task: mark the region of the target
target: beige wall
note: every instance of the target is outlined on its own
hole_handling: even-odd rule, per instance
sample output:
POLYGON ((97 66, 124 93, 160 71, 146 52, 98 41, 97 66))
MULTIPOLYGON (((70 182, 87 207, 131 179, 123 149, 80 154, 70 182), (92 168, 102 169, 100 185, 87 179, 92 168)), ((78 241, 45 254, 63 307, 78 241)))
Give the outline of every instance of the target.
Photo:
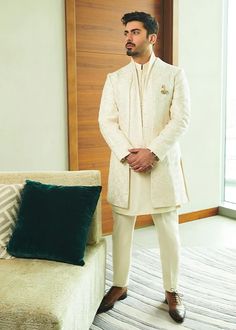
POLYGON ((67 135, 66 102, 65 53, 64 10, 64 0, 0 0, 0 170, 62 170, 67 168, 67 135))
POLYGON ((190 198, 191 202, 182 209, 181 213, 214 207, 219 205, 221 193, 221 148, 222 138, 221 133, 222 111, 222 90, 221 86, 222 82, 222 5, 222 0, 179 0, 179 65, 183 67, 187 74, 191 90, 192 108, 192 116, 190 128, 188 133, 182 140, 182 147, 184 164, 185 166, 190 198))
MULTIPOLYGON (((0 156, 0 170, 45 170, 55 169, 62 170, 67 168, 67 133, 66 100, 64 13, 64 0, 14 0, 8 1, 0 0, 0 156)), ((221 22, 222 0, 179 0, 179 65, 185 69, 190 83, 192 102, 192 122, 189 132, 181 141, 184 161, 191 202, 181 209, 182 213, 218 206, 220 201, 221 147, 221 52, 222 44, 221 35, 222 29, 221 22)))

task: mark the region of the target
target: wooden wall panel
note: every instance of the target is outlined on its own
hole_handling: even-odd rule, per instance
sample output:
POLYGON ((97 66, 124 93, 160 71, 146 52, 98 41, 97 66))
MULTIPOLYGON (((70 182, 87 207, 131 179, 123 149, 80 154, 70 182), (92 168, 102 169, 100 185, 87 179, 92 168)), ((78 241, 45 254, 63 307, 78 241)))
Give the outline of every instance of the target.
POLYGON ((118 55, 87 52, 83 52, 79 51, 77 55, 77 73, 78 79, 77 88, 78 98, 77 102, 79 111, 78 112, 78 147, 79 169, 99 169, 102 173, 102 187, 103 185, 102 196, 103 224, 103 232, 111 232, 112 228, 111 213, 111 206, 106 202, 108 172, 110 152, 99 131, 98 122, 98 113, 101 95, 101 93, 107 72, 111 72, 117 69, 117 62, 125 64, 126 58, 122 55, 118 55))
MULTIPOLYGON (((69 141, 69 151, 72 156, 70 169, 100 169, 102 176, 102 182, 103 188, 102 195, 103 229, 104 233, 111 232, 112 226, 111 208, 106 201, 108 171, 110 152, 99 131, 97 120, 102 89, 105 81, 106 75, 129 63, 130 59, 127 55, 124 47, 123 26, 121 22, 121 18, 124 13, 136 10, 141 11, 149 12, 158 19, 160 26, 160 32, 158 36, 158 42, 155 49, 155 54, 163 58, 166 47, 164 43, 163 13, 164 9, 163 2, 168 0, 141 0, 137 1, 131 0, 129 2, 122 0, 116 2, 105 0, 66 0, 66 6, 67 12, 66 16, 69 23, 70 33, 67 33, 67 48, 71 49, 70 43, 75 42, 75 60, 67 49, 68 63, 68 69, 70 66, 70 61, 76 60, 76 84, 72 84, 68 80, 68 94, 72 93, 76 94, 76 101, 73 109, 73 104, 69 104, 68 115, 69 113, 69 131, 77 129, 76 134, 70 134, 71 138, 74 137, 78 141, 69 141), (72 38, 71 27, 71 23, 74 17, 74 33, 77 38, 72 38), (78 149, 74 153, 75 143, 78 149), (76 126, 73 121, 75 120, 75 112, 76 114, 76 126), (73 157, 77 157, 76 161, 73 157)), ((137 222, 137 226, 142 226, 152 223, 151 217, 140 217, 137 222)), ((170 44, 172 40, 167 40, 170 44)))
MULTIPOLYGON (((117 1, 99 0, 76 0, 76 17, 77 43, 78 41, 77 49, 84 52, 104 53, 121 54, 126 57, 123 42, 123 27, 121 22, 121 18, 124 13, 137 10, 138 11, 145 11, 150 13, 154 16, 161 22, 162 6, 162 1, 160 0, 152 1, 154 0, 142 0, 136 1, 132 0, 128 1, 121 0, 117 1)), ((159 38, 158 47, 159 48, 163 45, 160 41, 161 32, 158 38, 159 38)), ((130 61, 127 58, 126 62, 130 61)))
POLYGON ((68 147, 69 153, 68 157, 69 161, 69 169, 74 170, 78 169, 78 131, 77 110, 78 112, 77 103, 77 68, 76 45, 76 25, 75 4, 74 0, 66 0, 65 4, 66 28, 66 49, 67 57, 66 55, 67 63, 67 95, 68 117, 68 147))

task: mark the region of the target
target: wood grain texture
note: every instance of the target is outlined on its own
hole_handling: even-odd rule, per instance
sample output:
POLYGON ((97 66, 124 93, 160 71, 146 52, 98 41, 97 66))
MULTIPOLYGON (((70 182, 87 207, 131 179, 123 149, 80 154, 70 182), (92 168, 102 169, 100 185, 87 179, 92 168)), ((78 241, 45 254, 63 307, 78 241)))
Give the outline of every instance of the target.
POLYGON ((65 3, 66 27, 66 49, 67 71, 67 95, 68 117, 68 138, 69 160, 69 170, 76 170, 79 168, 78 161, 78 132, 77 109, 77 68, 76 59, 77 61, 76 52, 76 19, 75 4, 74 0, 67 0, 65 3))
POLYGON ((184 223, 186 222, 200 219, 210 217, 217 215, 219 211, 219 207, 213 207, 215 208, 211 208, 197 211, 189 213, 183 214, 182 213, 179 217, 179 221, 180 223, 184 223))
POLYGON ((79 167, 81 170, 86 169, 98 169, 101 171, 102 183, 102 195, 103 232, 111 231, 112 225, 111 206, 106 202, 108 171, 109 165, 110 151, 105 142, 99 130, 98 123, 98 114, 102 90, 107 73, 116 70, 118 62, 122 66, 127 63, 127 59, 125 55, 117 55, 101 53, 78 52, 77 57, 77 74, 79 78, 77 86, 78 98, 78 116, 77 120, 78 124, 78 151, 79 167))
POLYGON ((173 2, 172 0, 164 0, 162 3, 162 13, 163 21, 166 22, 162 25, 163 29, 164 40, 168 40, 170 42, 164 42, 163 45, 163 57, 167 63, 173 64, 173 2), (171 16, 172 18, 170 21, 169 16, 171 16))
MULTIPOLYGON (((158 19, 160 26, 160 31, 158 35, 158 41, 154 50, 156 54, 165 60, 163 56, 165 44, 170 41, 164 37, 164 33, 163 20, 164 0, 142 0, 129 2, 122 0, 118 2, 113 2, 106 0, 66 0, 67 13, 66 14, 67 38, 68 105, 70 169, 97 169, 101 171, 103 191, 102 192, 102 206, 103 232, 110 232, 112 228, 112 221, 111 208, 106 201, 108 172, 110 152, 99 131, 98 122, 98 115, 101 95, 106 76, 108 73, 112 72, 129 63, 130 59, 125 53, 123 38, 123 32, 124 28, 121 22, 121 18, 124 13, 136 10, 148 12, 158 19)), ((137 226, 143 226, 152 223, 151 217, 138 217, 137 226)), ((169 16, 166 13, 165 20, 169 16)))
MULTIPOLYGON (((91 1, 87 0, 76 0, 76 11, 77 15, 76 19, 77 41, 77 48, 82 52, 87 52, 113 54, 124 54, 125 50, 124 46, 123 27, 121 19, 124 13, 137 10, 138 11, 144 11, 148 12, 157 18, 161 23, 162 1, 158 0, 157 1, 151 0, 128 1, 120 0, 116 2, 112 1, 104 0, 91 1)), ((157 40, 160 41, 162 33, 162 27, 157 40)), ((158 45, 156 50, 160 47, 158 45)), ((158 44, 162 44, 159 41, 158 44)))

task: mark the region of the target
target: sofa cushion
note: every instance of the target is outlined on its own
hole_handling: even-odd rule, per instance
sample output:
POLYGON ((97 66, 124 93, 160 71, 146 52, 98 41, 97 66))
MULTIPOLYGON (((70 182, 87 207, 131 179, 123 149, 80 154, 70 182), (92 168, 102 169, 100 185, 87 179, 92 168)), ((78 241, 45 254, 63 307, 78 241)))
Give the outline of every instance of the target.
POLYGON ((12 234, 12 231, 15 226, 17 216, 19 209, 21 198, 21 192, 23 188, 23 184, 0 184, 0 258, 4 259, 8 259, 13 258, 7 252, 6 247, 12 234))
POLYGON ((59 261, 79 265, 84 265, 83 257, 87 239, 89 227, 98 201, 101 190, 101 186, 62 186, 45 184, 27 179, 22 194, 22 200, 16 225, 11 238, 8 244, 7 251, 15 257, 32 258, 45 259, 59 261))
POLYGON ((0 260, 0 330, 7 330, 84 330, 89 329, 92 323, 103 296, 105 288, 105 273, 106 247, 105 240, 102 239, 98 244, 91 246, 87 246, 84 258, 86 266, 82 267, 70 264, 45 260, 16 258, 12 260, 0 260))

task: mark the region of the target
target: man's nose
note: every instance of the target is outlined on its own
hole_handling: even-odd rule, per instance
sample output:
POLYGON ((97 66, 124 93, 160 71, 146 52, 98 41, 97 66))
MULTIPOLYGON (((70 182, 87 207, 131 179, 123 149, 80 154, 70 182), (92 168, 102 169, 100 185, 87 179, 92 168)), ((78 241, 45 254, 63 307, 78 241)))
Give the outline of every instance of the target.
POLYGON ((132 35, 131 34, 127 34, 125 38, 126 44, 128 42, 132 42, 132 35))
POLYGON ((132 34, 128 33, 127 33, 125 37, 126 42, 131 41, 132 41, 132 34))

